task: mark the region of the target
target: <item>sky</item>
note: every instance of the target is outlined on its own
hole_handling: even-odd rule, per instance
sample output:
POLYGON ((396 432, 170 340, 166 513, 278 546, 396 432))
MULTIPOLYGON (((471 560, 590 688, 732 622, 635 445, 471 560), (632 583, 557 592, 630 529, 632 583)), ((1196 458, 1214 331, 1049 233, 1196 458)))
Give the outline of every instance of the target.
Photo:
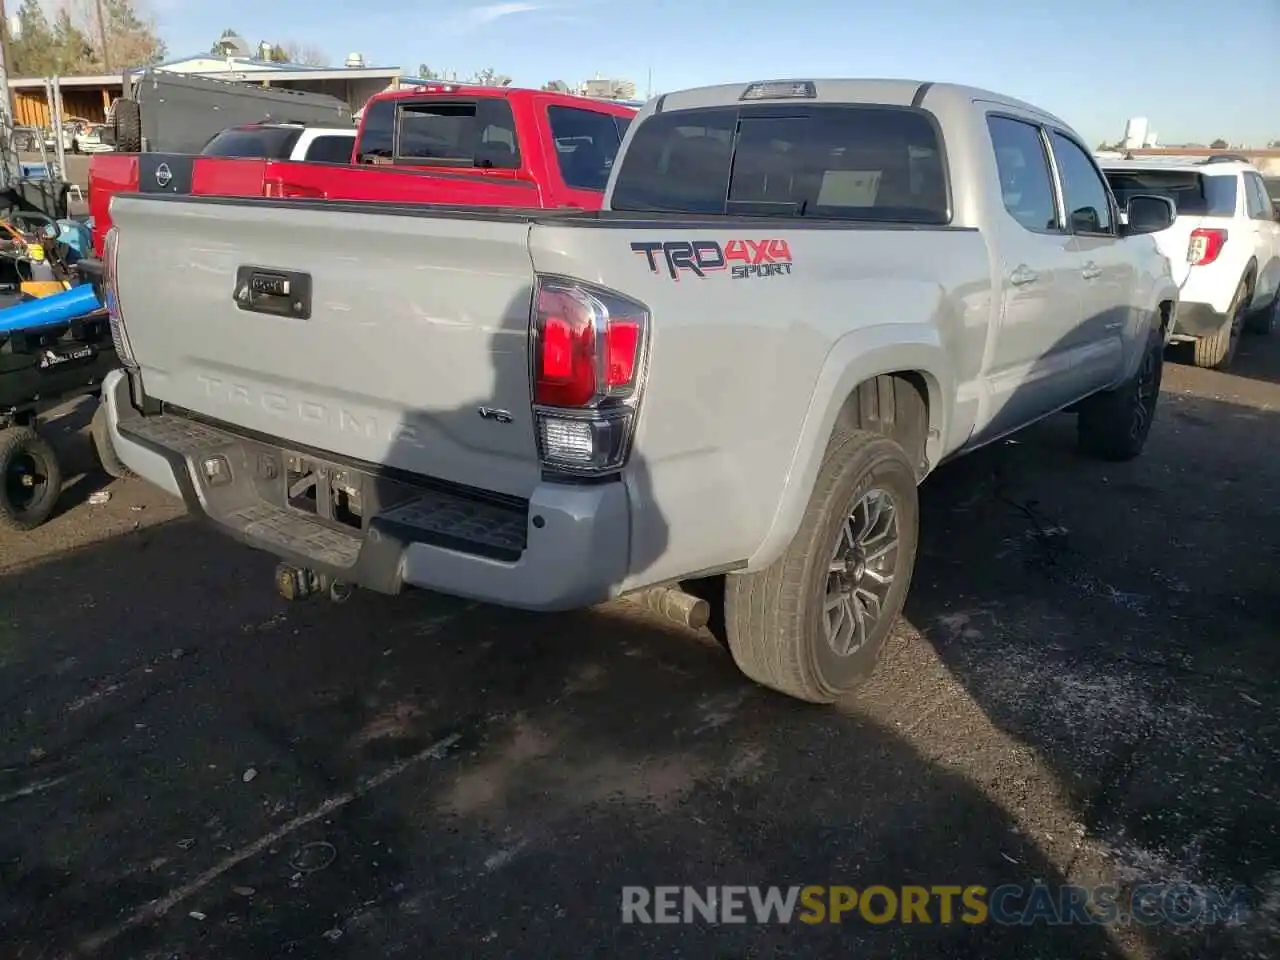
POLYGON ((1094 144, 1119 140, 1128 117, 1146 117, 1162 143, 1208 142, 1220 137, 1235 145, 1262 146, 1280 138, 1280 0, 870 0, 649 0, 643 3, 564 0, 426 3, 416 0, 149 0, 172 56, 205 51, 224 28, 233 28, 249 41, 295 42, 320 47, 336 66, 351 52, 362 53, 367 65, 399 67, 411 75, 420 63, 465 75, 488 66, 512 77, 517 86, 539 86, 552 79, 575 83, 597 75, 634 80, 640 97, 690 86, 786 77, 893 77, 966 83, 1020 98, 1058 115, 1094 144))

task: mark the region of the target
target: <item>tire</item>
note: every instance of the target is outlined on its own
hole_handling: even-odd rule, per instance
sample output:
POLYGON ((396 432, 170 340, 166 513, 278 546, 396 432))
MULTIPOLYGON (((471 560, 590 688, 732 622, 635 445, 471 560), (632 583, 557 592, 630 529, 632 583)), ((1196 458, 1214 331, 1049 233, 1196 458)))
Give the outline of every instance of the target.
POLYGON ((100 404, 92 418, 90 426, 90 433, 95 453, 102 469, 110 476, 116 479, 130 479, 136 476, 119 458, 114 449, 107 427, 105 410, 100 404))
POLYGON ((855 689, 873 673, 889 633, 905 602, 915 561, 918 533, 918 503, 915 468, 902 446, 879 433, 838 427, 829 445, 800 528, 784 554, 768 568, 753 574, 730 574, 725 585, 725 623, 728 648, 741 671, 757 683, 798 699, 816 703, 830 703, 855 689), (880 616, 852 649, 841 653, 828 638, 827 594, 835 586, 847 591, 858 576, 853 603, 870 610, 861 591, 872 592, 880 602, 880 616), (849 556, 844 578, 831 570, 839 545, 850 546, 845 528, 866 526, 868 503, 885 504, 885 496, 894 508, 897 546, 877 561, 874 555, 881 545, 874 525, 860 564, 849 556), (887 587, 871 574, 890 577, 887 587))
POLYGON ((40 526, 49 518, 61 494, 62 476, 57 457, 51 446, 30 427, 17 427, 0 431, 0 528, 18 531, 28 531, 40 526))
POLYGON ((114 117, 115 143, 115 150, 124 153, 141 153, 142 141, 140 106, 136 100, 120 99, 116 105, 114 117))
POLYGON ((1250 317, 1246 325, 1246 331, 1254 335, 1269 336, 1280 326, 1280 292, 1277 292, 1270 306, 1250 317))
POLYGON ((1234 359, 1244 326, 1247 305, 1251 297, 1250 278, 1244 278, 1238 287, 1229 312, 1229 320, 1213 335, 1197 339, 1194 343, 1194 362, 1197 367, 1208 369, 1224 370, 1228 368, 1234 359))
POLYGON ((1157 408, 1162 378, 1164 350, 1164 334, 1160 328, 1150 330, 1145 350, 1136 373, 1117 388, 1089 398, 1080 405, 1077 423, 1078 442, 1082 452, 1099 459, 1116 462, 1131 460, 1141 453, 1149 436, 1157 408))

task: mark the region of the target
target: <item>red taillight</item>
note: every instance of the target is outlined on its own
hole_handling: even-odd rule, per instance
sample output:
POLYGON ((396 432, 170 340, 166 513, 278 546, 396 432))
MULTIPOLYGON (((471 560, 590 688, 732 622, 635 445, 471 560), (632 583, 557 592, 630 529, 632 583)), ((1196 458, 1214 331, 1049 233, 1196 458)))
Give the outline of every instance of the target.
POLYGON ((617 296, 591 291, 576 284, 545 281, 539 285, 534 316, 534 402, 542 405, 573 408, 590 407, 610 398, 624 398, 634 387, 641 357, 646 313, 642 307, 617 296))
POLYGON ((1191 232, 1187 255, 1187 262, 1193 266, 1210 264, 1215 261, 1222 251, 1228 236, 1227 230, 1216 228, 1197 228, 1191 232))
POLYGON ((123 366, 135 371, 137 367, 125 329, 119 296, 117 272, 118 244, 118 229, 113 226, 108 230, 104 241, 103 258, 103 298, 108 317, 113 346, 123 366))
POLYGON ((290 184, 280 179, 269 179, 264 181, 263 188, 263 196, 270 198, 291 198, 326 199, 326 194, 322 190, 290 184))
POLYGON ((627 460, 643 371, 649 323, 648 311, 641 305, 612 292, 566 280, 543 279, 537 284, 532 321, 532 378, 539 447, 545 465, 578 473, 598 474, 620 469, 627 460))

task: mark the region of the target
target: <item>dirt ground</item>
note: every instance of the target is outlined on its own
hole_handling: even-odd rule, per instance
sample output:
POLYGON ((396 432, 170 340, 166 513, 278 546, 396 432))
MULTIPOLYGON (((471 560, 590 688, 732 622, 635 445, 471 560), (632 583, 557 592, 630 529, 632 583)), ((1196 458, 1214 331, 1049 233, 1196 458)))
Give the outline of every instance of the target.
POLYGON ((181 505, 137 482, 112 482, 90 472, 82 408, 50 425, 74 467, 61 514, 35 534, 0 538, 0 951, 5 960, 48 958, 690 957, 1259 958, 1280 957, 1280 600, 1275 583, 1280 535, 1280 338, 1247 341, 1231 376, 1170 364, 1152 442, 1140 460, 1116 467, 1079 458, 1067 416, 939 471, 923 486, 923 549, 910 601, 880 672, 859 698, 831 709, 808 708, 747 684, 713 638, 661 624, 621 603, 571 616, 525 616, 420 593, 288 606, 272 590, 273 561, 186 520, 181 505), (867 923, 855 916, 840 925, 622 925, 623 885, 1028 884, 1183 884, 1183 891, 1244 891, 1239 913, 1222 923, 1090 926, 867 923))

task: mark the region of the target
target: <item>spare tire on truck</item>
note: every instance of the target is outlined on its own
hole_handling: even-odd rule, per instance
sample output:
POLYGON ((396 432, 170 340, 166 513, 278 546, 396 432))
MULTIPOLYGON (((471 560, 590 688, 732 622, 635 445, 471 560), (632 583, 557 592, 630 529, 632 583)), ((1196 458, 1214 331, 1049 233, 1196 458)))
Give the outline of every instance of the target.
POLYGON ((121 98, 114 104, 114 146, 116 151, 128 153, 142 152, 142 138, 140 108, 138 101, 121 98))

